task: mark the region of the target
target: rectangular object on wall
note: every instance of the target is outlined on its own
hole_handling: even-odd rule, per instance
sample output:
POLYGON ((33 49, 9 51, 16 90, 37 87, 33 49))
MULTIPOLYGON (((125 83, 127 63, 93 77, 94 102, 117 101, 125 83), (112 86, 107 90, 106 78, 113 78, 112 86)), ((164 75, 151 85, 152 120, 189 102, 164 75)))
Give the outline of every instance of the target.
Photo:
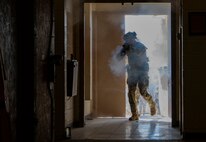
POLYGON ((73 96, 77 95, 78 78, 78 61, 76 60, 67 60, 67 96, 73 96))

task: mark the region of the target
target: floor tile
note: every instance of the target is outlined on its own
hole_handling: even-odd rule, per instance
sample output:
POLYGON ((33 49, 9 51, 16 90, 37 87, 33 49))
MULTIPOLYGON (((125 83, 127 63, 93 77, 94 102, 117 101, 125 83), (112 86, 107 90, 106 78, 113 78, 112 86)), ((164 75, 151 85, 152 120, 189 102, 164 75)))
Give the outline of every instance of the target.
POLYGON ((139 121, 128 121, 128 118, 99 118, 91 120, 86 120, 86 124, 85 127, 81 128, 72 128, 72 135, 71 139, 74 140, 78 140, 88 139, 93 140, 97 139, 101 140, 105 139, 106 140, 180 140, 181 138, 180 132, 176 129, 171 127, 171 124, 170 119, 165 118, 161 117, 142 116, 139 121))

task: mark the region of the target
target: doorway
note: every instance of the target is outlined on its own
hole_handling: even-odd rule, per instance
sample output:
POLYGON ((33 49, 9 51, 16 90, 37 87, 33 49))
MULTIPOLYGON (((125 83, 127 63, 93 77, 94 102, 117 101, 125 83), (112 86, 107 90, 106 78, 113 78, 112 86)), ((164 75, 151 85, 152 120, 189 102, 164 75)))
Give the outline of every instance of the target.
MULTIPOLYGON (((135 31, 137 34, 138 40, 143 43, 147 48, 147 55, 149 59, 149 86, 148 91, 152 96, 157 106, 157 115, 171 122, 171 88, 170 84, 171 78, 171 25, 170 23, 171 19, 170 8, 168 8, 168 15, 125 15, 125 33, 131 31, 135 31)), ((144 99, 140 95, 139 102, 139 113, 142 115, 146 115, 150 114, 149 106, 144 99)), ((129 104, 127 98, 128 89, 126 84, 126 116, 131 116, 129 104)))
MULTIPOLYGON (((152 94, 156 95, 157 101, 161 100, 158 104, 162 107, 158 109, 158 113, 162 115, 171 117, 171 88, 170 84, 171 76, 171 3, 136 3, 132 5, 129 3, 125 4, 117 3, 113 4, 99 3, 86 3, 84 7, 85 19, 84 25, 85 31, 85 105, 85 116, 91 114, 96 117, 123 117, 127 116, 128 107, 126 107, 127 101, 125 97, 127 93, 126 76, 122 76, 114 75, 110 68, 112 55, 122 44, 123 42, 122 38, 125 32, 130 31, 137 31, 139 37, 148 47, 148 53, 151 57, 150 64, 151 67, 150 72, 151 83, 149 89, 152 94), (164 81, 164 83, 161 82, 161 77, 164 81), (161 102, 167 102, 166 104, 161 102)), ((144 111, 146 112, 147 108, 145 106, 144 111)), ((117 68, 117 72, 122 68, 117 68)))
MULTIPOLYGON (((154 85, 150 86, 150 91, 154 91, 158 97, 162 96, 160 106, 158 113, 169 118, 170 125, 171 127, 171 121, 175 121, 174 116, 178 119, 178 113, 172 104, 175 97, 178 98, 177 96, 173 95, 175 91, 174 87, 170 86, 172 80, 175 80, 173 71, 175 71, 173 59, 176 56, 175 53, 176 48, 172 46, 175 41, 174 34, 171 29, 175 27, 172 24, 172 8, 171 3, 165 3, 133 3, 135 4, 127 3, 85 3, 84 8, 84 38, 84 52, 84 63, 85 67, 84 74, 85 80, 84 84, 85 100, 84 110, 86 119, 89 118, 89 119, 97 117, 111 118, 115 118, 119 117, 123 118, 127 117, 127 97, 125 97, 127 93, 126 78, 125 73, 122 77, 121 74, 115 75, 111 72, 110 65, 110 60, 115 50, 121 46, 123 42, 122 38, 125 33, 130 30, 134 31, 137 30, 134 26, 132 29, 126 28, 128 21, 124 19, 139 19, 139 22, 143 20, 140 18, 153 19, 154 24, 156 21, 156 29, 160 29, 152 32, 152 34, 159 32, 160 30, 162 35, 154 37, 157 39, 152 39, 153 43, 148 43, 148 38, 145 39, 140 36, 141 40, 145 41, 148 46, 154 46, 150 52, 152 60, 150 65, 154 67, 154 72, 151 71, 151 78, 153 78, 154 85), (165 42, 158 42, 155 40, 163 41, 165 42), (167 102, 162 104, 162 102, 167 102)), ((155 119, 151 118, 145 121, 152 121, 155 119)), ((147 106, 145 109, 145 115, 147 112, 147 106)), ((141 27, 142 31, 147 31, 141 27)), ((138 34, 142 33, 137 31, 138 34)), ((155 118, 156 121, 159 118, 155 118)))

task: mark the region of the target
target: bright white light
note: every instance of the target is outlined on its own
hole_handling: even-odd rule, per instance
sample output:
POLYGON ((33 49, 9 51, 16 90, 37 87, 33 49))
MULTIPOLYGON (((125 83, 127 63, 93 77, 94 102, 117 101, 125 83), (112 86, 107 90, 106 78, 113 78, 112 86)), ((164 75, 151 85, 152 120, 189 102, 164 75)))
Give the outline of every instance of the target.
MULTIPOLYGON (((135 31, 137 34, 137 38, 148 48, 147 50, 147 54, 149 58, 149 63, 150 69, 149 74, 150 78, 150 87, 148 88, 152 88, 151 86, 159 86, 158 88, 158 92, 159 96, 158 97, 161 109, 161 115, 168 116, 168 90, 162 89, 161 78, 160 70, 159 69, 166 66, 167 68, 170 66, 169 59, 169 50, 170 46, 168 41, 170 37, 169 33, 170 33, 168 26, 168 15, 126 15, 125 18, 125 33, 135 31)), ((150 94, 153 95, 156 94, 150 90, 150 94)), ((168 85, 166 80, 165 82, 164 80, 165 85, 168 85)), ((171 75, 167 74, 169 79, 171 75)))
POLYGON ((165 15, 160 15, 156 16, 152 15, 126 15, 125 18, 125 32, 134 31, 136 31, 138 37, 145 45, 149 47, 153 47, 154 46, 153 44, 154 42, 158 42, 161 43, 163 39, 161 31, 162 31, 161 23, 163 19, 165 19, 168 17, 165 15))
POLYGON ((129 32, 129 31, 133 32, 134 30, 137 34, 138 39, 144 44, 145 44, 148 49, 147 52, 148 56, 153 59, 151 60, 150 61, 151 67, 153 67, 157 68, 168 64, 168 33, 163 33, 167 31, 169 31, 164 28, 167 27, 167 15, 126 15, 125 18, 125 33, 129 32))

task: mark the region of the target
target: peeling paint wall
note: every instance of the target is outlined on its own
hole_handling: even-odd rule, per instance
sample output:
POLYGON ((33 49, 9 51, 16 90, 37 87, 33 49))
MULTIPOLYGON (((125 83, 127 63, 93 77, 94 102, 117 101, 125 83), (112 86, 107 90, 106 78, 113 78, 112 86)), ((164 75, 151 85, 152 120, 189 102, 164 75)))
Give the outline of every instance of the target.
MULTIPOLYGON (((47 56, 49 44, 51 20, 50 18, 51 10, 50 0, 40 1, 42 0, 36 0, 35 15, 35 47, 36 51, 34 55, 36 68, 35 72, 36 76, 35 80, 36 88, 36 94, 34 102, 35 104, 35 111, 37 120, 36 141, 46 142, 50 141, 51 137, 51 101, 48 90, 47 83, 47 56)), ((5 91, 7 106, 7 110, 9 111, 11 122, 12 140, 15 141, 16 137, 16 118, 17 108, 16 104, 17 98, 17 45, 16 22, 16 1, 8 0, 1 0, 0 3, 0 48, 2 52, 5 68, 6 74, 5 87, 5 91)))
MULTIPOLYGON (((35 56, 35 64, 36 68, 35 73, 36 96, 34 101, 35 105, 35 112, 37 120, 36 139, 36 141, 47 142, 51 140, 52 127, 51 123, 52 119, 52 112, 51 114, 52 108, 51 99, 48 86, 47 78, 48 72, 47 66, 48 64, 48 51, 50 44, 49 42, 52 41, 51 29, 52 23, 53 22, 51 18, 51 0, 36 0, 35 17, 35 47, 36 51, 35 56)), ((53 50, 53 44, 51 44, 51 50, 53 50)))
POLYGON ((0 49, 2 53, 5 71, 6 71, 5 90, 7 110, 9 111, 11 123, 11 130, 13 141, 15 140, 16 134, 16 103, 17 77, 17 70, 16 57, 17 59, 16 52, 17 54, 16 47, 16 40, 15 33, 16 31, 15 26, 16 22, 15 11, 15 1, 9 0, 1 0, 0 3, 0 49))

